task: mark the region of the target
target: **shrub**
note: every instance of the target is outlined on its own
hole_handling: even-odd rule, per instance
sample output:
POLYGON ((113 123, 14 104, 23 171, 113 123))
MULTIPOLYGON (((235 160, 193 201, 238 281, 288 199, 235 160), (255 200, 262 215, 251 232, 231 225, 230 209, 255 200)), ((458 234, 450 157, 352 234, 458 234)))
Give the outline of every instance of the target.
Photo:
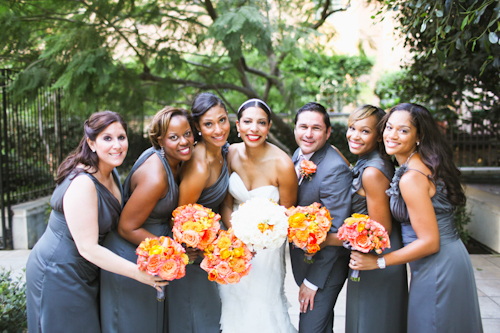
POLYGON ((471 217, 472 215, 469 211, 468 213, 465 206, 461 206, 456 208, 454 215, 455 223, 460 237, 464 244, 466 245, 470 242, 469 241, 471 235, 469 231, 465 229, 466 225, 471 222, 471 217))
POLYGON ((13 277, 11 272, 4 269, 0 270, 0 332, 22 332, 26 331, 27 325, 26 296, 26 285, 21 276, 19 277, 13 277))

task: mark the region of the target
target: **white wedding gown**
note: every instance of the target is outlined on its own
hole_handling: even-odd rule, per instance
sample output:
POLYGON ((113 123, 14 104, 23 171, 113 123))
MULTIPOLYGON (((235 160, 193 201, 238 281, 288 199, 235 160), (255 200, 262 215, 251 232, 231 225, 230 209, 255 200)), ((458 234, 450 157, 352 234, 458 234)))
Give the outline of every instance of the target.
MULTIPOLYGON (((244 332, 259 333, 282 333, 297 332, 291 323, 288 311, 288 303, 284 291, 284 281, 286 269, 284 255, 285 243, 280 248, 273 250, 266 249, 258 252, 252 260, 249 275, 242 277, 239 283, 226 285, 218 285, 222 304, 221 327, 223 333, 240 333, 244 332)), ((233 209, 237 210, 241 203, 255 197, 263 197, 279 202, 279 192, 277 187, 270 185, 261 187, 248 191, 240 177, 237 173, 233 172, 230 177, 229 190, 234 199, 233 209)))

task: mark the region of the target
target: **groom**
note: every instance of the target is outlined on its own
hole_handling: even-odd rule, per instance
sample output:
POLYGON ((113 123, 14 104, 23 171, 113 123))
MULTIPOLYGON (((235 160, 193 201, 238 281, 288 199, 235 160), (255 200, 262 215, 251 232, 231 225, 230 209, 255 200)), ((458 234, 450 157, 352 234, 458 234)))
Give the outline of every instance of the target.
MULTIPOLYGON (((310 180, 303 179, 298 188, 297 205, 304 206, 317 202, 329 209, 332 219, 332 226, 330 232, 336 232, 350 214, 351 210, 351 191, 352 175, 349 168, 343 158, 327 141, 331 132, 331 126, 330 119, 325 109, 321 104, 312 102, 305 105, 298 110, 295 119, 295 138, 299 147, 295 152, 292 159, 296 167, 298 175, 300 175, 300 161, 304 159, 312 161, 317 167, 316 172, 311 175, 310 180)), ((333 331, 333 310, 339 293, 342 288, 348 274, 349 251, 342 247, 326 246, 314 255, 314 261, 311 265, 304 261, 304 251, 298 248, 290 247, 292 267, 295 280, 300 287, 299 295, 300 311, 299 332, 318 332, 325 333, 333 331)))

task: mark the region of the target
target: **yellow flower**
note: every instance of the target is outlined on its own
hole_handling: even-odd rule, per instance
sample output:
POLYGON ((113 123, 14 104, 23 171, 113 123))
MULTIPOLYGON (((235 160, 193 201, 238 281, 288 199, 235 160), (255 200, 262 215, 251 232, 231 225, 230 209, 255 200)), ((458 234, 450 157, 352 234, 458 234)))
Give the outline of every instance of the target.
POLYGON ((231 255, 231 251, 227 249, 224 249, 220 251, 220 255, 221 259, 226 259, 230 257, 231 255))
POLYGON ((231 244, 231 242, 229 238, 227 237, 220 237, 217 242, 217 246, 222 250, 223 249, 228 249, 231 244))
POLYGON ((244 252, 244 249, 242 247, 238 247, 233 250, 233 253, 235 257, 239 257, 243 256, 244 252))

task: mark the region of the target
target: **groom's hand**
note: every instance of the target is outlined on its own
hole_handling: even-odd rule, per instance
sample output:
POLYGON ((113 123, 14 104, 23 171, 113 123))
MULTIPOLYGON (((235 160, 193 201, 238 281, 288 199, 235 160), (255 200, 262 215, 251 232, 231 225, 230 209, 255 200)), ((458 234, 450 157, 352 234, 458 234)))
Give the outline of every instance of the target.
POLYGON ((314 304, 314 298, 316 293, 317 292, 309 288, 303 283, 300 288, 299 292, 300 312, 302 313, 306 313, 307 311, 308 306, 310 305, 310 310, 313 310, 314 304))

